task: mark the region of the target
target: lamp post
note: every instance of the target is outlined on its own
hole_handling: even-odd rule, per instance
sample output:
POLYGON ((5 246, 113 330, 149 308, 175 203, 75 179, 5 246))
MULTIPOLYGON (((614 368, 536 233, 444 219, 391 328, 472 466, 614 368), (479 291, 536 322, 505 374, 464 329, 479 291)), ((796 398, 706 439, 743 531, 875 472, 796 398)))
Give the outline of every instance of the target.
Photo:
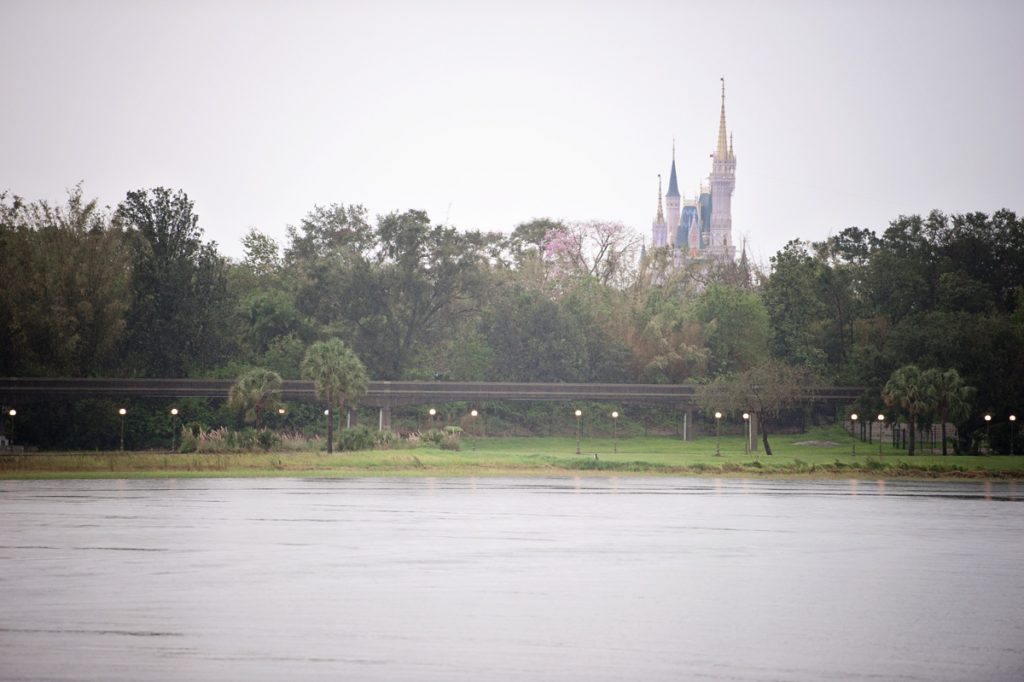
POLYGON ((613 421, 613 452, 617 454, 617 421, 619 417, 619 413, 617 411, 613 411, 611 414, 613 421))
MULTIPOLYGON (((330 416, 330 412, 329 408, 324 410, 325 420, 325 427, 326 433, 330 433, 329 423, 330 416)), ((327 446, 330 447, 330 445, 327 446)))
POLYGON ((120 408, 118 412, 120 416, 120 450, 123 451, 124 449, 124 424, 126 412, 127 412, 125 408, 120 408))
POLYGON ((577 455, 581 454, 580 444, 581 438, 581 422, 582 410, 576 409, 574 413, 576 418, 576 453, 577 455))
POLYGON ((172 441, 171 450, 172 454, 175 450, 176 438, 177 423, 177 419, 179 412, 177 408, 173 408, 170 410, 172 425, 172 441))
MULTIPOLYGON (((470 416, 475 420, 479 414, 478 410, 474 409, 470 411, 470 416)), ((472 437, 472 450, 475 451, 476 449, 476 439, 472 437)), ((472 436, 472 430, 471 433, 472 436)))
POLYGON ((8 416, 10 417, 11 430, 10 445, 14 445, 15 426, 15 422, 14 418, 17 413, 16 409, 11 408, 8 412, 8 416))
POLYGON ((884 414, 880 414, 876 417, 880 425, 879 430, 878 440, 879 444, 879 455, 882 455, 882 444, 883 436, 882 432, 884 425, 885 418, 884 414))
POLYGON ((745 426, 745 454, 749 454, 749 450, 751 438, 750 427, 750 413, 744 412, 742 416, 744 420, 745 426))
POLYGON ((856 428, 858 417, 857 413, 851 413, 850 418, 852 423, 853 439, 853 456, 856 456, 856 441, 857 439, 856 428))
POLYGON ((716 411, 714 415, 716 422, 716 451, 715 456, 721 456, 720 449, 720 420, 722 416, 722 412, 716 411))
MULTIPOLYGON (((1014 425, 1017 421, 1017 415, 1010 415, 1010 454, 1013 455, 1014 453, 1014 425)), ((11 437, 14 437, 14 423, 11 419, 10 429, 11 437)))
POLYGON ((988 451, 988 455, 992 453, 992 447, 990 434, 992 417, 991 414, 984 414, 984 420, 986 424, 986 439, 988 451))
POLYGON ((434 428, 434 420, 436 413, 436 409, 431 407, 428 412, 430 419, 430 429, 433 430, 434 428))

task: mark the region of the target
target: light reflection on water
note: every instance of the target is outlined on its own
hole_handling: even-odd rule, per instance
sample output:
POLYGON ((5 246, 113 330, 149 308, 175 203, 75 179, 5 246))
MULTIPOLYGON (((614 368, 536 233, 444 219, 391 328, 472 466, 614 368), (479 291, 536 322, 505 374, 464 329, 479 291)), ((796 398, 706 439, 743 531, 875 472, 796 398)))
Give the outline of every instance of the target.
POLYGON ((473 479, 0 481, 0 679, 50 680, 507 679, 635 679, 820 680, 825 679, 1024 680, 1024 507, 1017 482, 807 481, 578 477, 563 479, 473 479))

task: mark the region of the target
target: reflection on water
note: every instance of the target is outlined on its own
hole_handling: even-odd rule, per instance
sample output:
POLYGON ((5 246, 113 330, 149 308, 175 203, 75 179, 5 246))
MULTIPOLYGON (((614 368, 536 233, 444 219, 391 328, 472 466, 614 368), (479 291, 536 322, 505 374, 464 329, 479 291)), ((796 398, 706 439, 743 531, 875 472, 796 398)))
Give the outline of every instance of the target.
POLYGON ((703 479, 570 478, 558 479, 0 481, 0 679, 29 680, 337 680, 625 679, 818 680, 827 679, 1024 680, 1024 504, 1016 482, 952 483, 703 479))

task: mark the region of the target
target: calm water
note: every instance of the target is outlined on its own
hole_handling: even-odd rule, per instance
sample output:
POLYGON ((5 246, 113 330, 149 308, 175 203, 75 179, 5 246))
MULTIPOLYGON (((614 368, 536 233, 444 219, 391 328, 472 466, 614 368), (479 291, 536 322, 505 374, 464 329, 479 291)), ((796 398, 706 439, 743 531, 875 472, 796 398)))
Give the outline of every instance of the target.
POLYGON ((1024 484, 631 479, 0 481, 0 678, 7 680, 536 680, 1024 680, 1024 484))

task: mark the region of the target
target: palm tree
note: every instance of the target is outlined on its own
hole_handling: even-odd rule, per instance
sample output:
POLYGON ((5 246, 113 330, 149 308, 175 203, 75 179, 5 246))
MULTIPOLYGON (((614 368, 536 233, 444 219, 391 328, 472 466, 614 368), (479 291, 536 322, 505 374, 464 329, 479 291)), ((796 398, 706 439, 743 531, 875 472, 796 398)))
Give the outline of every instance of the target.
POLYGON ((933 402, 929 385, 925 372, 915 365, 911 364, 902 367, 894 371, 883 389, 882 396, 887 405, 895 405, 903 409, 909 417, 910 428, 909 455, 913 456, 915 452, 917 417, 933 408, 933 402))
POLYGON ((280 401, 282 386, 282 379, 280 375, 273 371, 261 368, 256 368, 240 376, 229 392, 229 407, 244 413, 244 420, 248 423, 255 423, 256 427, 260 428, 262 424, 262 416, 266 411, 276 409, 280 401))
POLYGON ((942 454, 947 456, 946 422, 952 418, 957 424, 968 415, 970 408, 970 402, 973 392, 973 388, 965 385, 956 369, 941 370, 933 369, 926 372, 926 379, 934 403, 934 407, 941 423, 942 445, 942 454))
MULTIPOLYGON (((325 401, 329 410, 337 407, 339 414, 347 400, 355 400, 366 392, 369 379, 364 366, 357 356, 339 339, 333 338, 328 340, 315 343, 309 347, 301 364, 300 370, 304 378, 314 381, 317 395, 325 401)), ((327 438, 327 453, 333 453, 333 415, 328 419, 327 438)))

